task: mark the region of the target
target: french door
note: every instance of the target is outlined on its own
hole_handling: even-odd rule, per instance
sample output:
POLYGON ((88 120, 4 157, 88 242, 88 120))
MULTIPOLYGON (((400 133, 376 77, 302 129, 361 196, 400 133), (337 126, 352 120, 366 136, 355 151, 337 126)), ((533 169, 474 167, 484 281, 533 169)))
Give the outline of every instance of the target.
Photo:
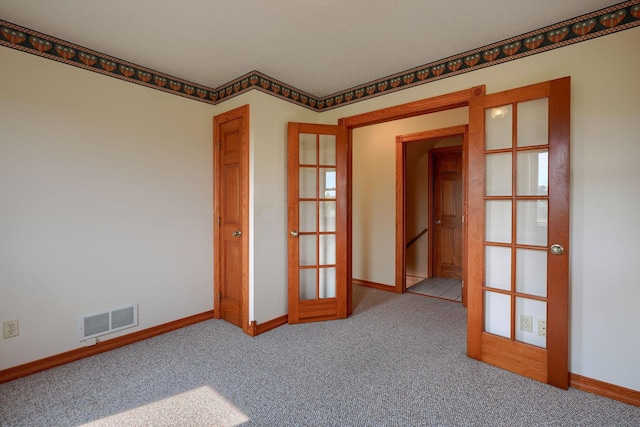
POLYGON ((346 127, 342 126, 295 123, 289 123, 288 134, 288 297, 289 323, 296 323, 345 318, 347 314, 347 140, 346 127))
POLYGON ((468 275, 469 287, 468 356, 564 389, 568 388, 569 250, 569 181, 570 81, 569 77, 494 94, 472 97, 469 103, 470 115, 468 226, 468 275))

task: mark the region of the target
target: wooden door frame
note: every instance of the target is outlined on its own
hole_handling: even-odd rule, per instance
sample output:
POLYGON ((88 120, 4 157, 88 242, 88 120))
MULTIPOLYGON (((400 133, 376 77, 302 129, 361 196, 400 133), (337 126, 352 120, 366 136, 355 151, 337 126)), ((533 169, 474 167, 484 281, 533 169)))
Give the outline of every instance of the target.
MULTIPOLYGON (((338 124, 346 126, 348 133, 348 166, 347 189, 348 193, 347 200, 347 258, 348 304, 347 309, 349 315, 352 311, 352 212, 352 173, 353 143, 353 129, 366 126, 449 110, 464 107, 468 107, 470 100, 474 97, 485 94, 485 84, 475 87, 418 101, 412 102, 339 119, 338 124)), ((394 288, 395 292, 401 292, 403 279, 398 281, 397 268, 399 261, 396 257, 396 283, 394 288)), ((463 162, 468 158, 468 150, 463 150, 463 162)), ((468 264, 463 264, 463 270, 468 271, 468 264)), ((465 181, 465 189, 469 186, 465 181)))
MULTIPOLYGON (((471 115, 473 108, 488 108, 541 98, 549 97, 548 117, 555 117, 554 123, 549 122, 549 157, 554 150, 561 168, 549 168, 549 185, 567 185, 569 190, 565 192, 549 191, 549 206, 556 206, 555 212, 566 211, 567 215, 554 216, 550 211, 548 221, 549 227, 548 236, 557 235, 559 239, 546 244, 559 243, 564 247, 563 257, 569 257, 570 243, 569 239, 570 183, 570 142, 565 145, 553 141, 570 141, 571 77, 565 77, 486 95, 493 99, 488 105, 482 96, 472 100, 470 111, 470 127, 475 134, 469 135, 475 140, 484 141, 485 119, 482 114, 471 115)), ((569 341, 570 337, 569 322, 569 262, 556 266, 553 272, 549 263, 547 277, 566 280, 567 286, 548 286, 547 319, 548 325, 555 328, 554 336, 547 335, 547 345, 545 350, 532 346, 523 351, 517 358, 510 354, 502 367, 534 378, 524 372, 523 368, 536 363, 543 367, 535 379, 566 390, 569 385, 569 341)), ((484 361, 495 365, 502 352, 482 352, 483 336, 496 345, 505 345, 505 349, 513 348, 510 342, 475 327, 484 323, 483 310, 473 310, 477 307, 483 307, 483 287, 474 287, 468 296, 473 302, 468 313, 467 353, 469 357, 484 361)), ((484 179, 471 178, 485 174, 484 147, 483 143, 469 150, 469 214, 467 223, 470 230, 484 230, 485 225, 484 194, 484 179)), ((484 265, 484 233, 469 233, 468 257, 469 265, 484 265)), ((483 283, 483 268, 467 272, 472 283, 483 283)), ((515 310, 513 310, 511 323, 515 325, 515 310)))
POLYGON ((242 183, 241 206, 242 228, 241 275, 241 308, 242 330, 246 333, 252 335, 249 320, 249 286, 248 282, 249 272, 249 153, 250 139, 249 133, 250 108, 247 104, 224 113, 214 116, 213 148, 214 194, 213 240, 214 248, 214 318, 221 319, 220 301, 219 303, 221 272, 221 255, 222 237, 219 232, 220 206, 221 195, 220 180, 221 169, 220 164, 221 156, 217 155, 220 141, 221 124, 236 119, 242 119, 241 143, 242 159, 242 183))
MULTIPOLYGON (((349 292, 351 288, 347 282, 346 259, 347 235, 347 172, 346 127, 337 125, 288 122, 287 172, 288 178, 287 193, 287 210, 288 214, 287 225, 290 232, 288 238, 288 323, 292 324, 328 320, 347 318, 350 298, 349 292), (300 231, 299 204, 301 200, 314 201, 317 209, 322 200, 331 200, 321 198, 319 194, 310 198, 300 198, 298 177, 299 168, 313 166, 317 170, 334 166, 336 173, 336 227, 335 231, 336 258, 335 262, 336 276, 336 296, 331 298, 320 298, 318 292, 315 299, 299 300, 299 243, 302 236, 311 234, 320 235, 320 215, 316 216, 315 230, 300 231), (321 165, 319 151, 316 155, 315 166, 311 164, 302 165, 299 156, 300 134, 335 135, 335 165, 321 165), (290 234, 295 230, 296 235, 290 234)), ((319 273, 319 258, 314 266, 319 273)), ((320 281, 316 281, 317 287, 320 281)))
MULTIPOLYGON (((466 178, 465 169, 466 165, 464 153, 467 149, 468 137, 468 124, 451 127, 396 136, 396 249, 395 292, 400 293, 406 292, 406 187, 407 183, 406 172, 406 145, 422 141, 459 135, 463 135, 462 149, 463 157, 463 216, 466 212, 466 178)), ((428 210, 428 220, 429 228, 433 230, 433 167, 432 150, 429 150, 428 210)), ((428 245, 430 253, 428 257, 428 272, 432 273, 432 259, 433 233, 428 232, 428 245)), ((463 282, 466 276, 464 276, 466 231, 463 224, 463 282)), ((442 147, 442 151, 450 149, 452 147, 442 147)), ((463 296, 464 301, 467 296, 463 296)))

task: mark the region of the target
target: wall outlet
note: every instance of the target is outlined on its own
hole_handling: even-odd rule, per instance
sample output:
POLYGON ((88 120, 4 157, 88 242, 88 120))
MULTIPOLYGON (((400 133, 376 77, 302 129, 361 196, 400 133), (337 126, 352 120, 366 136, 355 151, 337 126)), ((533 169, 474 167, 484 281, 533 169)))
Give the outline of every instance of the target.
POLYGON ((12 320, 3 322, 3 339, 14 337, 19 335, 19 322, 16 318, 16 320, 12 320))
POLYGON ((533 332, 533 320, 532 316, 526 315, 521 315, 520 318, 520 329, 525 332, 533 332))
POLYGON ((538 335, 542 337, 546 337, 546 320, 542 319, 538 319, 538 335))

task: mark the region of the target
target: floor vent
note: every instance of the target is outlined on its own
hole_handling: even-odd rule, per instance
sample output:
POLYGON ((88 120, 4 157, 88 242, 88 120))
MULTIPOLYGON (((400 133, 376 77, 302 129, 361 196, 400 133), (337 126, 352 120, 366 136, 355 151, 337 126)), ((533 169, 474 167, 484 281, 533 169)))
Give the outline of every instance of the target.
POLYGON ((128 328, 138 325, 137 303, 130 305, 119 307, 105 311, 81 316, 78 323, 79 329, 79 339, 82 341, 128 328))

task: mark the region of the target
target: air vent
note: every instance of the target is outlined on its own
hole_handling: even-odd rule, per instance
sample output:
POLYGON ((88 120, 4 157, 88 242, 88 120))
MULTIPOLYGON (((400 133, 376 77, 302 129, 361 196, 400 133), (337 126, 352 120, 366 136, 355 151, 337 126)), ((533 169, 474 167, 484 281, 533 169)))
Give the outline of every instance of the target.
POLYGON ((78 324, 79 326, 79 339, 82 341, 128 328, 138 326, 137 304, 133 304, 125 306, 114 308, 106 311, 80 316, 78 324))

